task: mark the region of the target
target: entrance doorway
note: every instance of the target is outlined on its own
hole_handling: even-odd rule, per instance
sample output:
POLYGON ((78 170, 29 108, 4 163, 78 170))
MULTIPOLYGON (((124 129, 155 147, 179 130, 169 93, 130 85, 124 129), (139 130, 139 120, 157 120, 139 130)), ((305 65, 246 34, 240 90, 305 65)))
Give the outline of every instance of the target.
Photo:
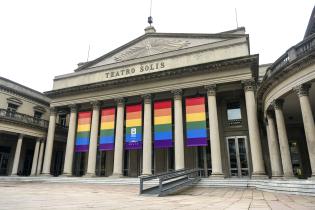
POLYGON ((246 177, 250 176, 250 173, 248 159, 248 149, 247 138, 244 136, 233 136, 229 137, 226 137, 229 165, 229 173, 230 177, 246 177))
POLYGON ((0 175, 7 175, 8 163, 9 163, 10 151, 10 147, 0 147, 0 175))

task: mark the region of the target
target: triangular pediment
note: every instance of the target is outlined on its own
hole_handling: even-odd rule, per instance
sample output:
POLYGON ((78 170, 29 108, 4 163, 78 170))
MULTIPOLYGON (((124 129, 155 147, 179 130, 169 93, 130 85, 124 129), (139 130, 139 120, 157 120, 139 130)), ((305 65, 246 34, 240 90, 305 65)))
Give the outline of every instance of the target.
POLYGON ((233 33, 226 32, 215 34, 181 34, 159 33, 149 33, 142 36, 113 51, 106 54, 101 57, 94 60, 86 63, 81 66, 77 69, 75 71, 85 70, 96 67, 105 66, 111 64, 123 63, 123 62, 132 60, 170 52, 178 51, 179 54, 183 50, 190 48, 194 48, 200 46, 212 44, 219 42, 221 42, 235 38, 238 38, 245 35, 244 33, 237 33, 236 34, 234 30, 233 33))

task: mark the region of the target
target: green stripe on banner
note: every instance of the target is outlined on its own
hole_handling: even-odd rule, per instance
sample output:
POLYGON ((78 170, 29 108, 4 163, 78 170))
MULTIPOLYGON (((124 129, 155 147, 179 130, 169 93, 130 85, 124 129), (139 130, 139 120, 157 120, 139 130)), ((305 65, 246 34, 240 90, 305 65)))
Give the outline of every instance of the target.
POLYGON ((199 121, 195 122, 187 122, 186 126, 187 130, 194 129, 205 129, 206 127, 206 121, 199 121))
POLYGON ((131 130, 132 128, 136 128, 136 130, 138 134, 141 133, 142 133, 142 126, 138 126, 134 127, 126 127, 126 134, 131 134, 131 130))
POLYGON ((159 132, 172 131, 172 124, 163 124, 161 125, 154 125, 154 130, 155 132, 159 132))
POLYGON ((89 138, 90 134, 90 131, 86 131, 88 132, 77 132, 77 136, 75 137, 80 138, 89 138))
POLYGON ((100 132, 100 136, 113 136, 114 134, 114 129, 108 129, 106 130, 101 130, 100 132))

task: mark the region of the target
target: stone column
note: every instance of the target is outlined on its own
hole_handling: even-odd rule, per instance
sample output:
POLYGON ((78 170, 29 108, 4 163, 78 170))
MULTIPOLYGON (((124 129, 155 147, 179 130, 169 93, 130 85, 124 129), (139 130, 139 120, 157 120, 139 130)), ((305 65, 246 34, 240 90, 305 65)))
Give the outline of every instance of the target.
POLYGON ((257 109, 255 95, 254 90, 255 86, 255 82, 251 80, 248 80, 243 82, 245 94, 246 108, 248 124, 249 136, 251 152, 253 169, 252 177, 265 177, 265 170, 263 158, 262 154, 262 150, 259 129, 257 115, 257 109))
POLYGON ((37 139, 36 142, 34 151, 32 164, 31 173, 30 175, 33 176, 37 175, 36 174, 38 160, 39 150, 40 143, 40 139, 37 139))
POLYGON ((41 172, 43 160, 44 149, 45 145, 44 141, 42 140, 40 144, 40 146, 39 159, 37 169, 37 173, 35 174, 39 175, 41 172))
POLYGON ((67 176, 71 176, 72 174, 72 168, 74 152, 75 137, 76 133, 77 115, 77 106, 75 105, 71 105, 70 108, 70 118, 68 131, 67 142, 66 146, 65 159, 63 171, 63 175, 67 176))
POLYGON ((19 134, 15 151, 13 165, 11 174, 12 176, 16 176, 18 172, 19 163, 21 150, 22 146, 23 136, 22 134, 19 134))
POLYGON ((56 108, 52 107, 51 106, 50 113, 49 124, 47 137, 46 144, 44 159, 43 167, 42 172, 43 175, 50 175, 50 169, 52 156, 53 146, 54 137, 55 133, 56 117, 56 108))
POLYGON ((270 160, 271 163, 272 175, 273 178, 281 177, 283 176, 283 172, 281 163, 281 159, 280 154, 278 141, 277 136, 274 119, 272 113, 269 111, 267 111, 267 119, 266 126, 268 143, 270 160))
POLYGON ((152 114, 151 95, 149 94, 143 96, 144 100, 144 122, 143 141, 143 166, 142 175, 151 175, 152 173, 152 114))
POLYGON ((185 168, 184 155, 184 148, 183 129, 183 121, 182 102, 182 90, 176 90, 172 91, 174 95, 174 114, 175 140, 175 170, 183 169, 185 168))
POLYGON ((282 163, 284 176, 286 178, 290 178, 294 176, 293 173, 292 164, 291 160, 289 147, 288 140, 285 123, 283 113, 282 107, 284 102, 282 99, 278 99, 273 102, 273 104, 275 111, 276 120, 280 149, 282 163))
POLYGON ((97 152, 98 134, 99 128, 100 108, 100 103, 97 101, 93 102, 92 103, 93 109, 92 118, 91 129, 91 133, 89 145, 88 161, 87 166, 87 172, 86 176, 95 176, 96 158, 97 152))
POLYGON ((211 154, 212 172, 211 177, 219 177, 223 178, 224 176, 222 168, 222 160, 221 156, 220 139, 219 131, 218 118, 217 110, 216 95, 216 86, 214 85, 210 85, 205 87, 207 89, 208 103, 209 129, 211 150, 211 154))
POLYGON ((302 115, 306 139, 309 155, 312 173, 312 179, 315 179, 315 134, 314 119, 310 103, 309 96, 309 90, 311 86, 310 82, 299 86, 294 89, 296 92, 299 98, 302 115))
POLYGON ((115 140, 115 145, 114 158, 114 162, 113 175, 111 176, 118 177, 122 177, 123 175, 123 154, 124 150, 123 146, 123 142, 124 132, 123 134, 124 128, 124 99, 122 98, 116 100, 117 102, 117 112, 116 121, 115 140))

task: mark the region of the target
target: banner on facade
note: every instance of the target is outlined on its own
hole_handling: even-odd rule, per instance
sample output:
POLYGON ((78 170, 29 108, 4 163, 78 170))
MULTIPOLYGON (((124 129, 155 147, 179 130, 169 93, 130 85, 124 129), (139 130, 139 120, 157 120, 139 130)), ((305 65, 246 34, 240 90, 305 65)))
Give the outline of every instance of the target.
POLYGON ((101 110, 101 120, 100 133, 99 146, 99 150, 102 151, 113 150, 114 146, 115 126, 115 108, 106 108, 101 110))
POLYGON ((128 150, 137 149, 141 149, 142 147, 142 104, 137 104, 135 105, 130 105, 126 106, 126 123, 125 144, 125 149, 128 150))
POLYGON ((154 148, 168 148, 173 146, 173 142, 172 123, 172 103, 171 99, 166 101, 162 101, 156 102, 154 104, 154 148))
POLYGON ((78 115, 77 131, 76 138, 75 151, 78 152, 87 152, 89 149, 90 130, 91 124, 91 112, 89 111, 85 112, 79 112, 78 115))
POLYGON ((186 137, 187 139, 186 146, 190 147, 193 146, 206 146, 207 144, 207 134, 206 123, 205 102, 205 98, 203 97, 197 97, 193 98, 186 98, 186 137))

